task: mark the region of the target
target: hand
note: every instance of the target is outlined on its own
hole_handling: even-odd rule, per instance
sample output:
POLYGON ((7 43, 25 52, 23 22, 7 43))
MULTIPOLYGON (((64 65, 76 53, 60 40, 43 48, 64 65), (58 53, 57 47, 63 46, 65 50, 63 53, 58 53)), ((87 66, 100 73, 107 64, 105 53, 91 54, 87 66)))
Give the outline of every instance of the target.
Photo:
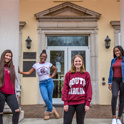
POLYGON ((17 99, 18 98, 21 96, 17 95, 17 99))
POLYGON ((88 111, 89 110, 89 106, 85 106, 85 111, 88 111))
POLYGON ((109 84, 108 88, 110 89, 108 90, 112 90, 112 84, 109 84))
POLYGON ((52 75, 48 75, 52 78, 54 77, 52 75))
POLYGON ((20 73, 20 69, 18 65, 18 73, 20 73))
POLYGON ((64 111, 66 111, 67 112, 69 108, 69 106, 68 105, 64 105, 64 111))

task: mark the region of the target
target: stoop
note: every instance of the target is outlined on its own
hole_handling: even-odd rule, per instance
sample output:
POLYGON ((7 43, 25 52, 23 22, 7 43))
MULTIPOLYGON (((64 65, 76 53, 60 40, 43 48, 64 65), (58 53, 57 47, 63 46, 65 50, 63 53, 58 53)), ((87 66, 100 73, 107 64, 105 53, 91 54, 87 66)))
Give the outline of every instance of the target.
MULTIPOLYGON (((12 124, 12 114, 8 113, 9 114, 4 114, 3 117, 3 124, 12 124)), ((19 118, 19 123, 24 117, 24 112, 25 111, 21 110, 19 118)))
MULTIPOLYGON (((7 104, 5 104, 4 112, 3 117, 3 124, 12 124, 12 115, 13 115, 11 111, 11 110, 7 104)), ((24 112, 25 111, 21 110, 21 107, 20 109, 19 122, 24 118, 24 112)))

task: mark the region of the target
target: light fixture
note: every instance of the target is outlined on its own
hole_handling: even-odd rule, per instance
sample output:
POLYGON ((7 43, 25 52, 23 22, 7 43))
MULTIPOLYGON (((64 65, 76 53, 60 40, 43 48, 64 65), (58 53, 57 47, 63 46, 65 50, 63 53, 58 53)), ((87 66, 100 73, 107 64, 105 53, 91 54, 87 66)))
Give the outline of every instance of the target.
POLYGON ((105 40, 105 47, 108 49, 110 46, 110 42, 111 40, 108 35, 105 40))
POLYGON ((27 48, 30 49, 31 47, 31 43, 32 41, 28 35, 28 38, 26 40, 27 44, 27 48))

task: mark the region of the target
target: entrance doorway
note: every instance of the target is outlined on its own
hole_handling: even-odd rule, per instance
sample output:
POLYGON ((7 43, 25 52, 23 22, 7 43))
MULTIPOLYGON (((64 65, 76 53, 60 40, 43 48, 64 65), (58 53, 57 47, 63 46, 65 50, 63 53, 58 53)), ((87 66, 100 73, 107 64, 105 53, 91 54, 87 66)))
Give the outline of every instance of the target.
MULTIPOLYGON (((64 77, 66 73, 70 70, 71 66, 71 62, 73 58, 76 54, 80 54, 83 58, 84 59, 84 63, 86 71, 90 72, 90 52, 89 45, 88 36, 58 36, 56 37, 60 37, 59 38, 55 38, 55 36, 49 36, 47 39, 47 52, 48 56, 47 61, 50 62, 58 68, 57 74, 56 75, 53 80, 54 82, 54 87, 53 100, 53 104, 63 104, 63 101, 61 101, 62 94, 61 93, 63 87, 64 81, 64 77), (55 40, 61 38, 59 39, 63 39, 59 42, 58 42, 55 40), (68 43, 65 43, 69 41, 71 41, 68 46, 68 43), (50 44, 50 39, 52 37, 52 41, 50 44), (78 44, 76 41, 75 43, 75 39, 78 40, 78 42, 78 44), (56 42, 56 44, 53 44, 53 42, 56 42), (79 43, 80 42, 81 42, 80 45, 79 43), (56 45, 60 44, 59 45, 59 46, 56 45), (79 40, 77 39, 80 39, 80 41, 79 40), (74 37, 78 37, 76 38, 74 37), (61 41, 61 45, 60 43, 61 41)), ((52 73, 52 70, 50 70, 50 73, 52 73)))

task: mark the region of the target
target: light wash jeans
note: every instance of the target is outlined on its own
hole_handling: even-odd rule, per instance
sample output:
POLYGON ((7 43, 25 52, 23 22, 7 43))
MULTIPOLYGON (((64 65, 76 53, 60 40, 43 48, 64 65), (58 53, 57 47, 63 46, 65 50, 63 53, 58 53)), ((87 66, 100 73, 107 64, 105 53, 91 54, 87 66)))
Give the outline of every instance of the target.
POLYGON ((45 103, 47 107, 47 111, 52 111, 53 108, 52 103, 52 99, 54 87, 53 79, 52 78, 48 78, 50 79, 44 80, 39 82, 39 86, 41 94, 45 103))

